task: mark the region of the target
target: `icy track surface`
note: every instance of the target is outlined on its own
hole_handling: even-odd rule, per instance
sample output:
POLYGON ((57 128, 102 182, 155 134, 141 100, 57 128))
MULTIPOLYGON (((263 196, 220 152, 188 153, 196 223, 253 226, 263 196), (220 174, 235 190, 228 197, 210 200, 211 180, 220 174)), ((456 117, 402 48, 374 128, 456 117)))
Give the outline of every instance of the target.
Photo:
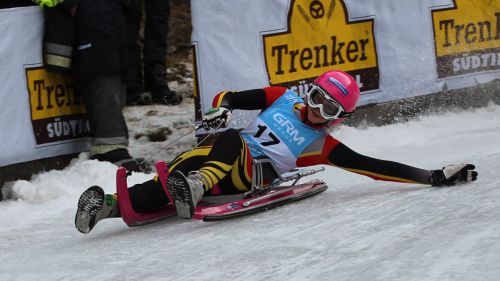
MULTIPOLYGON (((175 218, 136 228, 129 228, 119 219, 102 220, 88 236, 77 232, 73 224, 78 195, 87 187, 96 184, 104 187, 108 193, 114 192, 115 166, 90 160, 83 154, 63 171, 52 171, 37 175, 31 182, 17 181, 11 187, 17 200, 0 202, 0 280, 283 280, 469 280, 474 281, 499 280, 500 266, 500 106, 490 106, 486 108, 423 117, 415 121, 381 127, 359 128, 342 127, 333 134, 353 149, 368 156, 397 161, 428 169, 435 169, 447 164, 470 162, 476 164, 479 175, 478 182, 454 187, 432 188, 427 186, 374 181, 369 178, 329 167, 317 176, 327 182, 329 189, 320 195, 255 215, 223 222, 207 223, 175 218)), ((128 180, 131 184, 148 180, 153 175, 135 174, 128 180)))

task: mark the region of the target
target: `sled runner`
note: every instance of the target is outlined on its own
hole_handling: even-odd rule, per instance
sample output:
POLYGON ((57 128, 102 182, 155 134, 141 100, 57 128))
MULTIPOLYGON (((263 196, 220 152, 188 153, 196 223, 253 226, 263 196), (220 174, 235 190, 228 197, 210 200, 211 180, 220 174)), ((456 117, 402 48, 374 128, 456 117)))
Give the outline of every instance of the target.
MULTIPOLYGON (((324 168, 304 169, 296 169, 281 175, 269 159, 253 159, 252 185, 251 190, 243 194, 205 196, 196 208, 193 218, 205 221, 216 221, 234 218, 266 210, 315 195, 325 191, 328 187, 323 181, 316 179, 301 184, 297 184, 300 179, 324 170, 324 168), (289 185, 283 184, 293 182, 289 185)), ((175 215, 175 207, 170 203, 165 209, 156 213, 138 213, 133 210, 128 193, 126 180, 127 174, 125 168, 119 168, 117 174, 117 190, 121 215, 126 224, 130 226, 136 226, 155 221, 175 215)), ((157 173, 163 188, 170 201, 173 202, 172 197, 169 193, 166 187, 166 181, 168 177, 168 167, 166 163, 159 160, 156 164, 157 173)))
POLYGON ((192 218, 207 221, 216 221, 234 218, 266 210, 315 195, 326 190, 328 187, 323 181, 316 179, 297 185, 297 183, 301 178, 324 170, 324 168, 308 169, 297 169, 281 175, 269 159, 253 159, 252 188, 247 193, 227 196, 208 196, 204 197, 197 207, 195 212, 192 218), (281 185, 284 183, 293 181, 292 185, 281 185))

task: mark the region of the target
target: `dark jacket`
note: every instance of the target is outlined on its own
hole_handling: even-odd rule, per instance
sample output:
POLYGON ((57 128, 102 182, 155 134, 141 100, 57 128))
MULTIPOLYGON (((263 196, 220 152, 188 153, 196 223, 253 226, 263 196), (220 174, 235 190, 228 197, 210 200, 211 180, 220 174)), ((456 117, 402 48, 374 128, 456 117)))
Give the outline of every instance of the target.
POLYGON ((75 21, 68 8, 67 4, 68 0, 53 8, 44 8, 45 24, 45 28, 43 42, 44 66, 50 71, 62 73, 71 73, 71 68, 76 36, 75 25, 75 21))

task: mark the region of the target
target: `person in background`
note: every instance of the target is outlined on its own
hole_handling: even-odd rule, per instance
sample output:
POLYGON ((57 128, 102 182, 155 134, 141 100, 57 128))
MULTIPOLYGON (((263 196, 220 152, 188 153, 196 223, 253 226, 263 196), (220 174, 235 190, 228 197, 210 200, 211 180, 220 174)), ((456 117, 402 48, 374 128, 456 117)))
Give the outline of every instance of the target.
POLYGON ((135 159, 128 153, 128 130, 125 118, 122 111, 126 101, 126 86, 124 78, 126 73, 126 21, 121 0, 96 1, 92 0, 32 0, 39 5, 44 6, 45 21, 44 44, 44 65, 48 71, 70 74, 74 76, 77 86, 77 93, 83 96, 89 122, 91 139, 90 158, 102 161, 107 161, 126 168, 131 171, 141 171, 145 168, 139 159, 135 159))
MULTIPOLYGON (((166 183, 168 191, 173 197, 177 215, 187 219, 191 219, 199 201, 217 185, 222 194, 232 194, 243 193, 251 189, 252 169, 252 159, 263 157, 270 159, 281 174, 298 167, 304 167, 318 165, 330 165, 378 180, 437 186, 452 185, 476 180, 477 174, 473 164, 457 164, 434 170, 423 169, 396 162, 378 159, 362 155, 354 151, 329 134, 329 130, 353 114, 360 95, 360 91, 353 77, 343 71, 329 71, 317 77, 309 89, 305 100, 299 97, 297 93, 287 88, 276 86, 237 92, 222 92, 216 95, 212 103, 213 108, 206 113, 203 119, 204 127, 211 128, 226 127, 230 120, 234 109, 247 110, 261 109, 261 113, 241 131, 231 128, 221 133, 212 146, 202 146, 180 154, 169 165, 169 175, 166 183)), ((116 195, 105 195, 101 187, 94 186, 84 191, 79 200, 75 221, 76 228, 83 233, 88 233, 100 219, 120 216, 116 195)), ((130 200, 134 210, 141 213, 158 211, 169 203, 168 197, 165 193, 159 180, 157 176, 152 180, 129 187, 130 200)))
POLYGON ((168 24, 170 12, 170 0, 127 0, 129 4, 125 10, 127 21, 127 44, 128 48, 127 55, 127 74, 126 78, 127 86, 127 105, 142 105, 154 103, 160 104, 175 105, 181 103, 183 98, 181 94, 175 92, 170 89, 167 82, 166 63, 167 44, 168 24), (144 26, 144 39, 142 53, 138 40, 142 20, 143 8, 145 13, 144 26))
POLYGON ((17 7, 23 7, 36 5, 29 0, 1 0, 0 3, 0 9, 12 8, 17 7))

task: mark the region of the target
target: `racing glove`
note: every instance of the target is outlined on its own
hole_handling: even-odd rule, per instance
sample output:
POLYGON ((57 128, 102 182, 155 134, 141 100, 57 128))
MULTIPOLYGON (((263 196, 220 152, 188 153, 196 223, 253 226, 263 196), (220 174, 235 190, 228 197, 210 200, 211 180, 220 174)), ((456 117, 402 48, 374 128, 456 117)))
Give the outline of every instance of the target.
POLYGON ((203 117, 202 124, 203 128, 208 131, 211 128, 225 128, 230 123, 232 116, 231 110, 227 108, 223 107, 215 107, 206 112, 203 117))
POLYGON ((474 170, 475 166, 471 164, 455 164, 446 166, 439 170, 431 170, 430 184, 433 186, 451 186, 460 183, 475 181, 477 178, 478 173, 474 170))

